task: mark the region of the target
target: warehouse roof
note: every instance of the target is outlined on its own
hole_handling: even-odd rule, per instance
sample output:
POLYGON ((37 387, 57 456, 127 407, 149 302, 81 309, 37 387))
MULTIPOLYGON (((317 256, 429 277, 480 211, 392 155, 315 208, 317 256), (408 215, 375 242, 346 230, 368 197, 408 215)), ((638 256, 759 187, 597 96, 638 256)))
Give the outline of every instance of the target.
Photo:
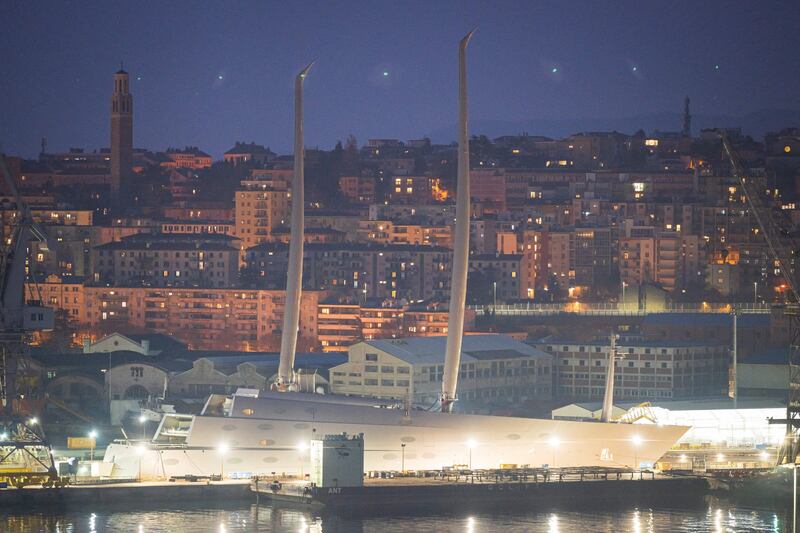
MULTIPOLYGON (((549 354, 505 335, 487 334, 467 335, 463 337, 461 359, 462 363, 467 362, 519 358, 550 358, 549 354)), ((375 340, 365 341, 366 344, 389 354, 411 364, 444 364, 446 336, 432 336, 428 337, 411 337, 396 339, 375 340)))
MULTIPOLYGON (((732 327, 732 315, 728 313, 699 313, 651 313, 645 316, 642 325, 685 326, 718 327, 732 327)), ((738 316, 737 327, 769 327, 770 319, 770 315, 765 313, 763 314, 743 313, 738 316)))

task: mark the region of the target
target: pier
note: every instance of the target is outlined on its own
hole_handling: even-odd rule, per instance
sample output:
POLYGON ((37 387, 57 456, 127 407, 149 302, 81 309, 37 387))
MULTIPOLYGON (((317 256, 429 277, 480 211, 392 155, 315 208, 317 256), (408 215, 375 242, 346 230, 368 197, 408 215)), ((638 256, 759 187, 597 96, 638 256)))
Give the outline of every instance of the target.
POLYGON ((253 496, 249 493, 247 481, 236 480, 194 482, 176 481, 109 483, 89 485, 78 485, 55 488, 29 487, 18 489, 10 489, 0 490, 0 508, 12 508, 23 506, 28 509, 49 508, 63 506, 78 507, 85 505, 108 504, 130 504, 134 505, 164 503, 179 501, 213 501, 250 500, 253 496))
POLYGON ((374 477, 366 477, 362 487, 318 487, 301 480, 282 482, 276 479, 252 479, 250 489, 259 500, 297 505, 315 509, 328 508, 340 510, 397 507, 432 508, 440 506, 451 508, 465 505, 510 506, 543 506, 584 502, 601 505, 633 502, 643 504, 696 502, 708 491, 707 480, 691 476, 672 477, 647 471, 636 471, 628 469, 598 469, 567 468, 563 469, 528 469, 473 471, 444 471, 416 472, 412 474, 379 473, 374 477))

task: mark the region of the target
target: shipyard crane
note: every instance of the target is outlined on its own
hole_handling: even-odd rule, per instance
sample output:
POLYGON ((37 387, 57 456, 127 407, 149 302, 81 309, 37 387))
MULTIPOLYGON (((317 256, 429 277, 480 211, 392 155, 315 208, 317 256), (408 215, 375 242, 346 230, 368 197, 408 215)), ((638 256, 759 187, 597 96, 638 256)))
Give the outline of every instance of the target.
POLYGON ((40 305, 28 305, 25 296, 25 285, 29 245, 32 241, 38 241, 46 248, 47 236, 33 219, 30 209, 20 195, 7 167, 4 154, 0 154, 0 166, 8 191, 15 201, 16 216, 10 236, 3 236, 0 248, 0 478, 18 487, 33 484, 52 486, 60 483, 54 464, 52 451, 36 418, 24 416, 23 399, 16 389, 16 377, 21 365, 22 356, 28 336, 32 331, 53 329, 53 311, 40 305))
POLYGON ((789 389, 785 419, 770 419, 770 423, 786 424, 786 436, 778 453, 777 464, 795 463, 798 455, 800 431, 800 294, 797 281, 796 260, 800 245, 794 225, 784 210, 776 207, 767 193, 768 188, 764 176, 747 174, 726 133, 718 129, 725 154, 729 160, 733 175, 737 180, 745 196, 747 204, 765 239, 771 259, 785 281, 792 301, 781 306, 778 311, 791 320, 791 337, 788 361, 789 369, 789 389))

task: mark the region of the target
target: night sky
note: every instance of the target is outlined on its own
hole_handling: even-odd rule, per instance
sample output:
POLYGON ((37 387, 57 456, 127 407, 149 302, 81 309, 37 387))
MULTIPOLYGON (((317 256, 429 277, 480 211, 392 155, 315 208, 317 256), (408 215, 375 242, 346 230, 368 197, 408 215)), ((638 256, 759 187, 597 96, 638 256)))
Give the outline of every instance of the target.
POLYGON ((796 2, 690 1, 682 2, 400 1, 244 2, 115 1, 75 2, 55 0, 34 2, 8 1, 0 3, 0 66, 0 148, 7 153, 34 156, 44 135, 53 153, 74 146, 92 149, 108 146, 108 113, 113 74, 122 59, 133 80, 135 146, 159 150, 172 146, 197 145, 218 157, 237 140, 260 142, 284 153, 291 149, 291 79, 308 60, 319 60, 306 83, 306 145, 328 148, 352 132, 360 142, 377 137, 409 139, 448 131, 456 119, 456 42, 473 26, 480 27, 469 48, 470 106, 473 122, 599 118, 681 111, 684 94, 690 94, 694 112, 735 116, 763 109, 800 109, 800 9, 796 2))

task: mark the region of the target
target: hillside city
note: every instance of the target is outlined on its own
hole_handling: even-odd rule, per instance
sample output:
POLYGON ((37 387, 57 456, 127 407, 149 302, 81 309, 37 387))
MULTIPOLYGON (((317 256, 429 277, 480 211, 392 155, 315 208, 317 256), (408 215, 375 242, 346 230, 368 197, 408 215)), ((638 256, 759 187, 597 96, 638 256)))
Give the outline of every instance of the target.
MULTIPOLYGON (((547 406, 554 400, 596 400, 602 397, 609 333, 621 331, 620 348, 627 355, 617 379, 617 397, 631 401, 728 396, 733 310, 740 309, 738 343, 740 361, 784 365, 789 333, 788 321, 768 309, 786 300, 789 293, 714 130, 693 131, 689 97, 676 131, 582 132, 557 140, 526 132, 498 137, 472 136, 470 144, 471 221, 465 352, 471 342, 494 344, 492 350, 515 350, 513 358, 462 364, 463 407, 486 411, 547 406)), ((38 159, 7 156, 7 165, 35 219, 47 230, 48 242, 31 243, 26 296, 56 310, 56 330, 37 334, 31 349, 31 391, 44 382, 49 394, 82 409, 100 409, 93 399, 142 399, 154 396, 197 398, 245 385, 263 389, 276 368, 285 298, 293 157, 252 141, 235 141, 220 161, 194 146, 157 151, 133 147, 133 100, 126 71, 114 74, 110 148, 50 150, 44 138, 38 159), (109 363, 108 351, 122 358, 109 363)), ((442 352, 447 328, 455 209, 457 144, 436 144, 427 139, 369 139, 362 143, 351 136, 330 149, 306 148, 305 242, 298 364, 332 392, 434 401, 443 366, 432 363, 395 377, 392 367, 371 377, 348 371, 347 351, 359 343, 404 338, 424 353, 442 352), (416 383, 420 371, 429 387, 416 383)), ((800 129, 787 129, 756 139, 733 127, 725 131, 749 170, 766 177, 775 205, 796 223, 800 170, 800 129)), ((18 212, 7 192, 2 204, 3 236, 9 240, 18 212)), ((785 397, 785 384, 752 384, 752 396, 785 397)))

